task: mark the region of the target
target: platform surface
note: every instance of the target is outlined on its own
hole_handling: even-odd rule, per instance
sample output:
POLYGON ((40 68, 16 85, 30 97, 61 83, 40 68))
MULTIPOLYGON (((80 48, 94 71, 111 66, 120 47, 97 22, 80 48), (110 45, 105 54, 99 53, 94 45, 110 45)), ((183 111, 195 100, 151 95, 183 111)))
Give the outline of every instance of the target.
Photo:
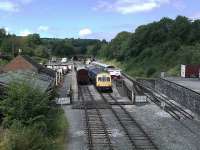
POLYGON ((199 93, 200 93, 200 79, 198 78, 188 78, 174 77, 168 77, 164 78, 164 79, 175 83, 190 89, 199 93))

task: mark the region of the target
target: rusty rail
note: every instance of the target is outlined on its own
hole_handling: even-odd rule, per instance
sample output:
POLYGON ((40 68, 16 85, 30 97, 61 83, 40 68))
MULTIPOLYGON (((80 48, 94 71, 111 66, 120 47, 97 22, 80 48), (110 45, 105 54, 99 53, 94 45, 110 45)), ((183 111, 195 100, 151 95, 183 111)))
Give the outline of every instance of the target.
MULTIPOLYGON (((119 106, 115 106, 115 108, 111 107, 111 110, 114 115, 117 119, 119 123, 123 129, 128 139, 132 146, 132 149, 137 149, 135 150, 143 149, 154 150, 158 150, 157 146, 156 146, 152 140, 148 135, 143 129, 131 115, 122 105, 117 105, 119 106)), ((109 97, 105 97, 107 96, 111 97, 114 101, 118 101, 110 94, 104 94, 100 93, 102 98, 106 103, 108 98, 109 97)))
POLYGON ((87 98, 87 101, 91 101, 95 104, 93 105, 94 107, 96 102, 94 98, 94 97, 87 86, 79 86, 79 90, 80 98, 82 99, 84 107, 86 123, 86 129, 88 140, 88 149, 90 150, 101 149, 105 149, 114 150, 113 146, 110 139, 109 132, 104 121, 100 111, 97 106, 92 109, 88 109, 86 101, 87 98))

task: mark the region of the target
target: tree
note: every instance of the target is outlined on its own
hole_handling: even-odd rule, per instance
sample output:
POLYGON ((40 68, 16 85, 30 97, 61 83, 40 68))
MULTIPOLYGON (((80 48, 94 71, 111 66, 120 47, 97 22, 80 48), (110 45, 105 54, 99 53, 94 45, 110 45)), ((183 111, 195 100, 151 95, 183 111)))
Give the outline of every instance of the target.
POLYGON ((111 41, 110 46, 111 47, 109 47, 112 52, 111 57, 113 57, 117 59, 121 58, 124 53, 125 49, 128 47, 126 47, 127 45, 123 42, 125 42, 131 37, 131 33, 127 32, 122 32, 120 33, 111 41))
POLYGON ((156 75, 161 71, 167 71, 171 69, 171 68, 175 68, 182 63, 193 64, 193 63, 200 64, 199 57, 199 47, 198 43, 200 43, 200 20, 191 21, 187 17, 181 16, 177 16, 175 20, 168 18, 163 18, 159 21, 140 26, 136 29, 134 33, 122 32, 117 35, 112 41, 106 44, 102 44, 100 51, 98 53, 99 56, 109 59, 116 59, 124 65, 124 69, 128 71, 132 75, 144 75, 149 77, 156 75))
POLYGON ((11 39, 7 39, 7 38, 3 40, 2 39, 1 47, 2 48, 0 48, 2 52, 7 53, 8 53, 12 54, 13 44, 12 40, 11 39))
POLYGON ((48 55, 47 48, 44 46, 40 45, 37 47, 36 48, 34 52, 34 55, 42 58, 48 58, 49 54, 48 55))
POLYGON ((73 55, 75 53, 74 48, 73 46, 67 43, 63 40, 61 41, 59 41, 53 44, 52 48, 53 52, 52 50, 53 55, 58 56, 65 57, 71 55, 73 55))
POLYGON ((188 37, 188 41, 189 43, 200 42, 200 20, 194 20, 196 21, 192 22, 191 29, 191 31, 188 37))
POLYGON ((6 36, 6 32, 5 29, 1 29, 0 27, 0 47, 2 43, 2 42, 6 36))
POLYGON ((40 35, 38 34, 31 34, 26 37, 26 42, 27 46, 34 48, 38 45, 42 44, 42 42, 40 38, 40 35))
POLYGON ((1 109, 5 117, 4 120, 4 124, 5 126, 9 126, 13 124, 16 120, 20 121, 22 124, 27 125, 31 125, 35 123, 36 122, 45 121, 45 117, 48 115, 49 109, 49 100, 47 94, 40 91, 39 88, 35 87, 26 81, 14 81, 9 84, 6 94, 6 95, 1 103, 0 102, 1 109))
POLYGON ((170 31, 172 31, 171 34, 173 39, 180 39, 182 43, 183 42, 186 42, 188 38, 187 38, 190 33, 191 27, 191 23, 188 18, 182 16, 178 16, 175 20, 174 22, 173 29, 170 31))

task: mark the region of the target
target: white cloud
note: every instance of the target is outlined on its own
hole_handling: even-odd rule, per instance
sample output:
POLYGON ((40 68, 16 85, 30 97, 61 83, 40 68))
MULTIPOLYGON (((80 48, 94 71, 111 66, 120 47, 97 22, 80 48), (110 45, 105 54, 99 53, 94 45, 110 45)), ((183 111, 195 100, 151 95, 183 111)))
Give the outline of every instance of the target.
POLYGON ((159 7, 164 4, 167 4, 171 1, 169 0, 112 0, 112 2, 105 1, 103 0, 104 1, 99 1, 94 9, 95 10, 101 10, 115 12, 123 14, 129 14, 133 13, 144 12, 152 10, 159 7))
POLYGON ((136 5, 132 5, 128 6, 129 5, 125 6, 121 6, 117 8, 117 11, 123 14, 126 14, 139 12, 148 11, 153 9, 157 7, 160 7, 154 2, 148 2, 150 3, 145 3, 136 5))
POLYGON ((194 14, 190 17, 192 20, 200 19, 200 12, 198 12, 194 14))
POLYGON ((10 1, 3 1, 1 2, 0 3, 0 10, 10 12, 15 12, 19 11, 19 6, 17 4, 10 1))
POLYGON ((94 33, 86 37, 86 38, 91 39, 101 39, 99 40, 107 39, 105 40, 110 41, 119 33, 117 32, 98 32, 94 33))
POLYGON ((21 36, 26 36, 33 33, 29 30, 27 29, 23 30, 18 34, 21 36))
POLYGON ((49 27, 47 26, 42 26, 42 25, 38 27, 38 31, 45 32, 49 30, 49 27))
POLYGON ((21 8, 26 5, 32 2, 34 0, 0 0, 0 9, 1 11, 12 12, 16 12, 20 11, 21 8))
POLYGON ((5 30, 7 34, 12 30, 8 27, 5 27, 5 30))
POLYGON ((83 28, 85 29, 81 29, 79 32, 79 36, 81 37, 84 37, 92 34, 92 30, 88 28, 83 28))

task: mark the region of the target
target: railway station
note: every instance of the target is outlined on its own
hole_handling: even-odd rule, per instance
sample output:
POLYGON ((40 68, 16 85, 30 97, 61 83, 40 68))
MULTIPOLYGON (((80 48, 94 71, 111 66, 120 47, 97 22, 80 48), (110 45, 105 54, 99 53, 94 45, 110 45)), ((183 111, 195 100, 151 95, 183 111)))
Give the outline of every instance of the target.
POLYGON ((56 104, 64 110, 65 115, 69 122, 68 140, 68 149, 73 150, 100 150, 104 149, 115 150, 131 150, 135 149, 168 150, 174 149, 178 150, 189 149, 198 149, 199 142, 200 124, 200 110, 199 78, 168 77, 155 79, 135 79, 131 77, 118 68, 110 67, 102 62, 92 61, 89 63, 82 61, 73 61, 69 60, 62 62, 63 59, 51 60, 46 64, 42 66, 30 58, 26 56, 19 55, 9 63, 3 67, 0 76, 0 83, 1 93, 13 78, 19 80, 26 80, 33 85, 40 87, 44 91, 50 94, 55 87, 58 89, 58 95, 55 100, 56 104))
MULTIPOLYGON (((174 95, 168 95, 163 91, 158 89, 160 84, 158 80, 139 79, 139 80, 134 79, 122 72, 120 78, 112 78, 112 91, 104 91, 98 90, 97 86, 98 78, 94 80, 91 79, 89 74, 90 70, 86 71, 88 67, 92 69, 97 68, 101 66, 91 65, 87 66, 81 62, 74 62, 75 69, 65 76, 66 80, 71 82, 65 84, 72 84, 72 88, 74 91, 74 96, 72 104, 63 106, 66 115, 70 122, 69 134, 71 139, 68 146, 71 150, 82 149, 117 149, 121 150, 144 149, 175 149, 179 150, 186 149, 193 149, 198 147, 199 143, 197 136, 199 136, 200 131, 199 126, 200 125, 198 111, 179 102, 176 97, 170 97, 174 95), (173 141, 179 141, 178 143, 173 141)), ((105 80, 103 81, 107 82, 110 80, 105 80)))
POLYGON ((200 3, 196 0, 88 0, 83 1, 65 0, 58 1, 54 0, 41 1, 37 0, 0 0, 0 133, 0 150, 200 150, 200 13, 200 3))

